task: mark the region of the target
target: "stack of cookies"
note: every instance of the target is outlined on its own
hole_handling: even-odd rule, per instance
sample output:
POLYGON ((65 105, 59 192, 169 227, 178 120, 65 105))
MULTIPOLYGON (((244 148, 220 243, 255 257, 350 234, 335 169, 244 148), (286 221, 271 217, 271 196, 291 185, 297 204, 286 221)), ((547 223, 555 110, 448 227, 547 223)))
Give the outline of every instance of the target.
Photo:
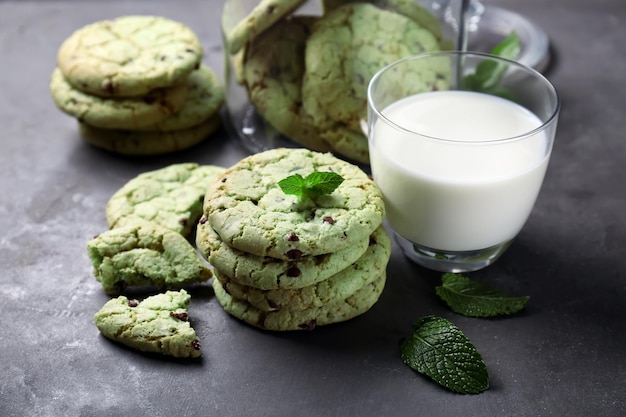
MULTIPOLYGON (((368 145, 362 124, 366 117, 366 99, 369 80, 379 69, 403 57, 441 49, 443 42, 438 19, 414 0, 324 0, 322 16, 297 15, 293 10, 304 4, 305 0, 262 0, 243 20, 226 29, 226 46, 236 81, 245 87, 250 101, 262 117, 279 132, 303 146, 320 152, 333 151, 357 162, 369 163, 368 145)), ((432 80, 411 80, 418 83, 437 85, 434 76, 432 80)))
POLYGON ((127 16, 90 24, 74 32, 60 47, 57 58, 57 65, 51 77, 50 88, 55 103, 59 109, 79 120, 80 134, 86 142, 109 151, 131 155, 163 154, 184 149, 203 141, 221 125, 220 110, 224 100, 223 86, 212 69, 201 63, 203 52, 200 42, 191 29, 181 23, 157 16, 127 16))
POLYGON ((320 153, 304 149, 274 149, 247 157, 228 169, 210 185, 205 195, 203 216, 198 224, 196 236, 197 248, 213 267, 214 274, 213 285, 217 300, 228 313, 256 327, 277 331, 306 329, 350 319, 366 312, 379 298, 386 280, 386 268, 390 255, 390 239, 382 225, 384 207, 382 195, 371 179, 359 168, 327 153, 320 153), (313 172, 334 172, 343 178, 342 184, 331 193, 311 198, 285 194, 278 184, 281 180, 296 174, 306 177, 313 172))

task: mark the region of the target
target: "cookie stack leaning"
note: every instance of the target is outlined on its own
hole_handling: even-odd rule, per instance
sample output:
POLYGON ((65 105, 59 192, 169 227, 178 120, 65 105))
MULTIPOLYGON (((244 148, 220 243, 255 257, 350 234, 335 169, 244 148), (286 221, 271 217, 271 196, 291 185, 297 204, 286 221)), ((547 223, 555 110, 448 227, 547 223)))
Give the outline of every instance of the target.
POLYGON ((87 143, 117 153, 131 155, 144 155, 168 153, 188 148, 204 140, 221 126, 220 109, 224 101, 223 86, 213 70, 202 64, 203 50, 200 42, 191 29, 183 24, 160 16, 125 16, 110 20, 99 21, 80 28, 64 41, 57 54, 57 66, 51 75, 50 88, 53 99, 59 109, 78 120, 81 136, 87 143))
POLYGON ((303 149, 285 149, 279 148, 249 156, 228 169, 210 185, 205 195, 203 216, 197 226, 196 247, 214 268, 213 288, 217 299, 227 313, 259 328, 278 331, 312 329, 318 326, 344 321, 365 313, 378 301, 386 282, 386 268, 391 252, 390 238, 382 225, 385 210, 382 195, 372 180, 358 167, 337 158, 330 154, 303 149), (297 174, 306 177, 312 172, 330 172, 341 175, 343 182, 332 193, 311 198, 285 194, 278 184, 284 178, 297 174))

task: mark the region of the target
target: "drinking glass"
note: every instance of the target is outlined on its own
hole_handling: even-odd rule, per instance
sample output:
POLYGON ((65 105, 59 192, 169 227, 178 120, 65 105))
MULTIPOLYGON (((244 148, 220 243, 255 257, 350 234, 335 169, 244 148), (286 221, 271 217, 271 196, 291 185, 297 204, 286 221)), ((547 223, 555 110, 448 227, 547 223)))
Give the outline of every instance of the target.
POLYGON ((367 127, 372 175, 385 197, 387 219, 405 255, 414 262, 431 269, 448 272, 474 271, 488 266, 499 258, 522 228, 529 217, 542 184, 554 142, 560 105, 556 89, 541 73, 523 64, 487 54, 463 51, 448 51, 422 54, 392 63, 376 73, 369 84, 367 127))

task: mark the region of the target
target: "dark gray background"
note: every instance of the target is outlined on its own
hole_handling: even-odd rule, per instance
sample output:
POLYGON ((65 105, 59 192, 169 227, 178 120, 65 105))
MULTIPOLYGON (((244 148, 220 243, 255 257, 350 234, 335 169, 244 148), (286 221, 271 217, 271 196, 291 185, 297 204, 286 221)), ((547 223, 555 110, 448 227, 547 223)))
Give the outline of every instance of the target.
POLYGON ((379 302, 366 314, 349 322, 298 333, 261 332, 224 314, 207 285, 192 289, 191 318, 204 347, 202 361, 175 361, 131 351, 100 337, 91 317, 108 299, 93 277, 85 248, 86 240, 107 228, 103 209, 111 194, 140 172, 187 160, 229 166, 248 153, 224 131, 194 149, 165 157, 126 158, 100 151, 81 143, 74 120, 55 109, 47 87, 58 46, 74 30, 93 21, 135 13, 162 15, 188 24, 199 36, 206 50, 206 62, 222 74, 222 51, 219 24, 222 1, 0 1, 0 416, 488 416, 620 416, 625 414, 626 371, 625 340, 626 294, 626 186, 626 114, 626 4, 622 0, 490 1, 532 17, 549 34, 557 58, 547 74, 561 93, 563 107, 552 161, 535 210, 516 242, 495 265, 470 276, 509 293, 532 297, 524 313, 505 319, 469 319, 451 313, 433 293, 440 275, 408 263, 395 247, 388 269, 388 284, 379 302), (402 365, 397 344, 419 317, 431 314, 447 317, 460 327, 481 351, 490 372, 491 388, 478 396, 452 394, 402 365))

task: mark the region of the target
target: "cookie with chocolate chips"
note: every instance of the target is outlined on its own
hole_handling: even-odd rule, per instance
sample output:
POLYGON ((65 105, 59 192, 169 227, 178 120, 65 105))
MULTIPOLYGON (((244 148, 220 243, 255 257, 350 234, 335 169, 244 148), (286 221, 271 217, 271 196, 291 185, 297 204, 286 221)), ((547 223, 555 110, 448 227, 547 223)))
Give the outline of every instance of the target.
POLYGON ((225 171, 223 167, 211 165, 200 165, 196 163, 180 163, 170 165, 159 169, 142 173, 130 180, 121 188, 113 194, 106 206, 106 217, 110 228, 114 228, 148 222, 160 225, 187 237, 195 230, 196 224, 202 213, 204 196, 209 184, 225 171))
POLYGON ((114 153, 125 155, 153 155, 173 153, 190 148, 208 139, 210 135, 219 129, 222 124, 221 117, 217 114, 197 125, 177 130, 151 130, 107 129, 95 127, 85 123, 79 122, 79 132, 83 141, 95 147, 114 153))
POLYGON ((106 129, 133 129, 156 124, 178 112, 183 106, 187 98, 189 89, 188 83, 184 82, 176 86, 152 90, 143 97, 105 98, 85 93, 71 86, 58 68, 53 71, 50 82, 50 90, 54 101, 57 107, 64 112, 91 126, 106 129))
POLYGON ((399 13, 382 9, 367 3, 347 3, 324 14, 313 26, 307 41, 305 53, 305 71, 302 84, 303 110, 310 115, 324 136, 324 131, 333 131, 337 123, 354 132, 361 132, 361 120, 366 118, 367 86, 370 80, 379 69, 399 59, 424 52, 440 50, 438 41, 434 34, 413 20, 399 13))
POLYGON ((166 132, 179 132, 185 129, 196 127, 210 120, 220 120, 219 111, 225 99, 225 94, 223 86, 216 73, 209 67, 202 65, 199 69, 195 70, 190 74, 185 83, 188 89, 187 97, 180 109, 169 117, 163 119, 152 125, 143 125, 134 129, 140 131, 157 132, 161 131, 166 132))
MULTIPOLYGON (((232 28, 225 28, 227 31, 225 39, 226 47, 230 54, 237 54, 246 43, 281 19, 289 14, 303 4, 306 0, 261 0, 253 7, 245 18, 240 21, 235 23, 232 28)), ((224 18, 228 18, 229 14, 227 9, 223 14, 224 18)))
POLYGON ((178 233, 152 223, 147 222, 140 225, 128 226, 109 230, 96 236, 87 243, 87 252, 93 267, 94 274, 106 293, 112 295, 120 294, 128 287, 151 286, 161 289, 177 289, 190 284, 206 281, 212 277, 212 272, 187 240, 178 233))
POLYGON ((303 257, 296 261, 287 261, 275 258, 252 255, 231 247, 221 240, 219 236, 212 228, 209 223, 200 219, 196 234, 196 245, 199 251, 220 274, 225 279, 252 288, 262 290, 293 289, 306 287, 327 279, 354 263, 367 251, 370 238, 357 242, 353 245, 338 252, 314 256, 303 257))
POLYGON ((57 57, 57 65, 64 77, 75 89, 98 96, 113 97, 141 96, 157 88, 168 87, 182 83, 193 70, 199 67, 203 53, 202 46, 193 31, 184 24, 159 16, 138 16, 122 16, 112 20, 103 20, 85 26, 72 33, 60 46, 57 57))
POLYGON ((320 255, 341 251, 367 239, 381 225, 385 210, 381 192, 368 175, 357 166, 344 161, 328 153, 321 153, 303 149, 291 149, 279 148, 252 155, 240 161, 228 169, 207 188, 204 204, 204 216, 223 242, 236 249, 259 256, 267 256, 288 261, 297 261, 303 257, 320 255), (301 199, 297 196, 284 194, 277 182, 295 174, 305 177, 315 171, 322 172, 334 172, 345 179, 332 193, 312 198, 301 199))
MULTIPOLYGON (((283 289, 263 290, 244 285, 228 277, 218 269, 214 268, 214 279, 219 280, 222 286, 233 298, 247 302, 259 310, 267 312, 283 310, 292 311, 300 311, 312 308, 320 308, 326 305, 346 299, 376 280, 383 275, 390 257, 391 249, 390 239, 384 228, 380 226, 369 239, 369 246, 363 255, 350 265, 329 277, 314 284, 300 288, 292 289, 283 289)), ((280 281, 298 281, 298 279, 284 278, 280 281)))
POLYGON ((140 351, 157 353, 178 358, 195 358, 201 356, 201 345, 195 331, 190 324, 188 317, 188 307, 191 296, 184 290, 167 292, 149 297, 140 302, 136 300, 121 296, 110 300, 95 314, 94 319, 96 326, 103 336, 140 351))
POLYGON ((213 279, 213 287, 217 300, 227 313, 251 325, 262 329, 276 331, 305 330, 312 330, 319 326, 327 325, 352 319, 367 312, 378 300, 384 288, 386 280, 386 275, 384 271, 374 281, 361 288, 352 295, 342 300, 331 302, 320 307, 315 307, 297 311, 284 310, 264 311, 241 299, 236 298, 230 294, 217 279, 213 279))
POLYGON ((304 51, 310 28, 317 18, 310 16, 291 16, 277 22, 271 27, 248 43, 243 60, 243 79, 250 101, 258 112, 278 131, 304 147, 318 151, 325 152, 333 150, 329 143, 322 138, 319 131, 310 118, 302 110, 302 77, 304 73, 304 51))

